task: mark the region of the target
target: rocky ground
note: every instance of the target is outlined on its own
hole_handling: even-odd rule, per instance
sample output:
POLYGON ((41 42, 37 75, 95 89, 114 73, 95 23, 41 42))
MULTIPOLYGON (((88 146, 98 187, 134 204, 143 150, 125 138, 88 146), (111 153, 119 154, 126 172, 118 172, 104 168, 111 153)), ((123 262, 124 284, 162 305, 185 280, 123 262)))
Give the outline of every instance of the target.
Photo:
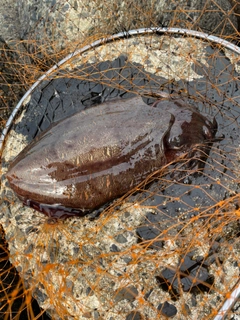
MULTIPOLYGON (((30 84, 22 72, 24 64, 25 57, 29 66, 33 60, 29 61, 28 58, 28 54, 24 54, 26 47, 18 45, 18 49, 14 51, 15 46, 11 39, 7 37, 0 34, 0 112, 0 129, 2 129, 11 112, 26 90, 29 88, 30 84)), ((1 274, 4 279, 5 284, 10 285, 11 283, 11 289, 14 285, 21 283, 21 281, 14 268, 10 264, 8 260, 7 245, 2 236, 1 243, 2 243, 1 262, 0 268, 7 270, 8 274, 7 278, 4 272, 1 274)), ((13 4, 13 9, 9 15, 6 24, 11 32, 11 34, 15 36, 18 41, 20 41, 19 35, 14 28, 12 22, 14 18, 14 11, 16 14, 16 8, 13 4)), ((16 299, 16 303, 13 304, 12 309, 13 315, 22 306, 24 297, 20 299, 16 299)), ((32 307, 36 315, 39 313, 39 309, 33 301, 32 307)), ((26 313, 23 312, 19 319, 26 320, 26 313)), ((7 10, 5 2, 1 0, 3 8, 7 10)), ((0 293, 4 296, 7 292, 4 288, 0 293)), ((47 315, 43 314, 41 319, 49 319, 47 315)), ((119 29, 121 25, 121 19, 118 20, 119 25, 115 30, 119 29)), ((19 294, 21 295, 21 286, 20 284, 19 294)), ((236 21, 233 21, 233 25, 236 26, 236 21)), ((2 307, 2 311, 4 312, 7 310, 2 307)), ((25 2, 26 6, 30 3, 29 2, 25 2)), ((22 18, 25 16, 22 13, 22 18)), ((40 70, 43 71, 44 67, 40 70)), ((231 0, 233 4, 234 0, 231 0)), ((2 306, 5 303, 1 303, 2 306)))

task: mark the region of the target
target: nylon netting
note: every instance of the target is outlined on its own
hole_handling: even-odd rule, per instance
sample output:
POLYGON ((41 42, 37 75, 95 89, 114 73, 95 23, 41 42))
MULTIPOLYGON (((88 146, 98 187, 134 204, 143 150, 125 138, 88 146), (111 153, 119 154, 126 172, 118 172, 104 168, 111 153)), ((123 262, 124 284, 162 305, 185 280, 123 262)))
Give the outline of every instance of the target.
MULTIPOLYGON (((197 4, 195 9, 184 2, 171 0, 168 7, 156 13, 157 1, 145 6, 140 1, 119 3, 93 1, 90 7, 85 3, 80 7, 70 1, 64 1, 52 6, 45 20, 40 17, 34 28, 29 27, 22 40, 2 44, 1 83, 1 124, 3 128, 11 112, 22 96, 38 78, 69 53, 74 53, 100 39, 106 39, 60 64, 40 82, 23 103, 12 123, 3 146, 2 160, 1 199, 0 221, 2 225, 0 291, 0 319, 115 319, 163 319, 168 316, 177 319, 214 319, 239 284, 240 253, 239 242, 239 169, 240 153, 239 144, 240 122, 239 58, 237 52, 210 37, 202 39, 197 36, 185 33, 155 31, 154 27, 166 27, 192 29, 214 35, 238 46, 238 3, 233 1, 228 9, 213 0, 197 4), (218 127, 215 141, 207 148, 199 170, 191 170, 191 164, 196 158, 192 155, 163 167, 149 176, 142 183, 119 199, 100 208, 98 218, 76 217, 65 220, 52 220, 40 213, 23 206, 9 187, 5 175, 10 162, 24 147, 51 124, 79 111, 102 103, 106 100, 117 99, 123 103, 125 99, 138 95, 142 96, 144 103, 151 105, 157 98, 160 90, 181 97, 210 120, 216 119, 218 127), (67 30, 77 26, 78 30, 73 36, 64 35, 58 25, 66 4, 76 13, 65 21, 67 30), (150 31, 131 34, 127 30, 150 26, 150 31), (208 29, 209 14, 218 16, 217 23, 208 29), (91 26, 87 29, 78 22, 86 16, 91 26), (125 35, 110 39, 110 35, 123 31, 125 35)), ((235 305, 228 313, 227 319, 234 319, 234 313, 239 316, 239 303, 236 298, 235 305)))

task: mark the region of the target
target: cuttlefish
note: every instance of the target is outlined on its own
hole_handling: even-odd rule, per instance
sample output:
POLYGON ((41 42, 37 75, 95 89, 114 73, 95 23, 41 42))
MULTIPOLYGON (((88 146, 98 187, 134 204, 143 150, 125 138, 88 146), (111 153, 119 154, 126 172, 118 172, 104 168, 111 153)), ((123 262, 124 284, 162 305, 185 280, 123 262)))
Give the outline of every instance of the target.
POLYGON ((97 106, 86 109, 52 125, 33 140, 12 162, 7 173, 7 178, 11 187, 23 203, 32 207, 52 217, 65 218, 72 215, 83 216, 109 202, 123 195, 132 189, 145 179, 150 174, 192 150, 204 150, 214 138, 217 126, 215 121, 211 121, 199 113, 197 109, 179 97, 177 98, 159 99, 151 106, 144 103, 141 96, 132 98, 107 101, 97 106))

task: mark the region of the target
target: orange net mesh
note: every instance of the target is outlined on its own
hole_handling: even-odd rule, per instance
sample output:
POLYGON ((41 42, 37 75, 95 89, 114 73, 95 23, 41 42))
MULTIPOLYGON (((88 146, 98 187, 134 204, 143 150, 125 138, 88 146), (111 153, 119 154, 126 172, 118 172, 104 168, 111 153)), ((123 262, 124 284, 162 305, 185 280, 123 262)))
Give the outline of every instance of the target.
MULTIPOLYGON (((31 13, 25 16, 23 28, 22 41, 3 43, 1 52, 4 63, 1 64, 1 123, 3 128, 10 113, 23 94, 37 79, 69 53, 74 53, 100 39, 106 40, 70 58, 50 72, 22 104, 12 124, 3 147, 2 160, 1 199, 0 222, 3 226, 1 246, 0 319, 94 319, 162 319, 170 317, 174 319, 221 319, 226 312, 220 310, 226 301, 231 301, 232 294, 239 284, 240 253, 239 244, 239 131, 239 58, 237 52, 209 38, 202 39, 188 34, 152 32, 131 35, 126 30, 143 27, 168 27, 192 29, 220 37, 233 44, 238 45, 238 2, 200 1, 194 6, 189 2, 172 0, 162 7, 160 1, 149 1, 144 7, 140 1, 111 2, 94 1, 90 4, 62 0, 48 8, 47 15, 45 4, 39 9, 37 23, 31 25, 31 13), (211 120, 215 118, 218 124, 217 140, 211 145, 199 171, 188 169, 194 158, 181 159, 160 169, 127 194, 102 208, 98 217, 93 219, 75 217, 64 220, 50 219, 38 212, 23 206, 9 187, 5 177, 9 163, 26 145, 53 122, 109 99, 119 98, 123 100, 139 93, 147 104, 155 102, 159 90, 181 96, 211 120), (125 31, 124 36, 106 42, 110 34, 125 31)), ((227 320, 239 315, 237 299, 232 299, 236 305, 228 310, 227 320)), ((23 2, 26 8, 35 9, 27 2, 23 2)))

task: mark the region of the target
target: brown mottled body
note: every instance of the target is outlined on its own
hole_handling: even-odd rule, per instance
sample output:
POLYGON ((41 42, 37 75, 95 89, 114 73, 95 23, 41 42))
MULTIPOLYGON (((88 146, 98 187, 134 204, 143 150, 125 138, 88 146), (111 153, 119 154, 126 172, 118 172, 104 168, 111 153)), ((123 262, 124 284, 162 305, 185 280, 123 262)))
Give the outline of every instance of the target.
POLYGON ((202 143, 206 140, 214 137, 216 127, 209 121, 181 99, 170 100, 159 100, 152 106, 148 106, 143 102, 141 97, 129 98, 131 99, 110 101, 80 112, 53 125, 34 140, 16 157, 10 166, 7 176, 11 187, 23 202, 51 216, 63 217, 75 214, 84 215, 90 211, 126 193, 142 181, 150 174, 189 150, 193 145, 202 143))

